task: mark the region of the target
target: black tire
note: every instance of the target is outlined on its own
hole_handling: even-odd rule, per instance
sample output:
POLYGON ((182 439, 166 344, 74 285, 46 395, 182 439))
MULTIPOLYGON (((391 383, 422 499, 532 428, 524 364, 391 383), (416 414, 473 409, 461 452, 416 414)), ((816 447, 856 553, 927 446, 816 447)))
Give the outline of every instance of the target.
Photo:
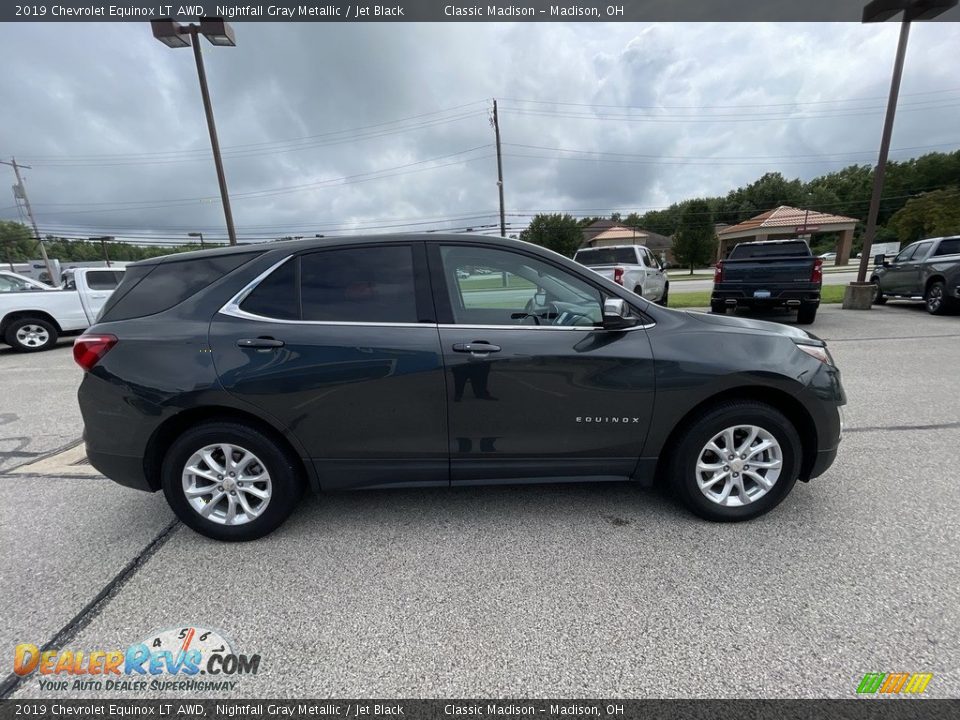
POLYGON ((871 283, 875 284, 875 292, 872 304, 877 305, 883 305, 887 303, 888 298, 884 295, 879 282, 879 278, 873 277, 875 278, 871 278, 871 283))
POLYGON ((634 287, 633 292, 636 295, 643 297, 643 290, 642 286, 638 285, 634 287))
POLYGON ((808 304, 801 304, 797 313, 797 324, 804 325, 812 324, 815 320, 818 309, 818 305, 808 304))
POLYGON ((929 283, 924 293, 924 303, 928 312, 933 315, 943 315, 948 313, 950 309, 950 298, 947 296, 945 283, 939 280, 929 283))
POLYGON ((669 293, 669 283, 666 283, 664 289, 661 299, 656 303, 664 307, 668 307, 669 293))
POLYGON ((197 532, 211 538, 226 541, 249 541, 265 536, 281 525, 295 508, 303 492, 304 485, 299 461, 287 447, 257 429, 231 421, 214 421, 201 424, 186 431, 171 446, 165 456, 162 468, 161 485, 168 503, 181 521, 197 532), (252 453, 270 476, 271 493, 268 503, 258 516, 241 524, 227 525, 204 517, 187 500, 183 486, 182 474, 189 458, 203 447, 227 443, 252 453))
POLYGON ((727 306, 722 302, 711 301, 711 313, 720 314, 726 314, 727 310, 727 306))
POLYGON ((21 352, 37 352, 50 349, 56 345, 59 335, 57 329, 47 319, 26 317, 16 319, 7 327, 4 338, 5 342, 15 350, 21 352), (21 330, 27 331, 35 327, 37 332, 30 332, 26 338, 21 330))
MULTIPOLYGON (((719 404, 706 411, 683 432, 670 458, 668 477, 673 492, 692 512, 705 519, 718 522, 734 522, 748 520, 766 513, 778 505, 789 493, 797 481, 801 463, 801 443, 795 427, 784 415, 771 406, 755 401, 731 401, 719 404), (726 429, 738 425, 753 425, 770 433, 780 446, 781 454, 780 475, 766 493, 751 502, 738 506, 726 506, 709 499, 698 485, 696 467, 700 454, 714 437, 726 429)), ((751 480, 751 486, 760 487, 751 480)))

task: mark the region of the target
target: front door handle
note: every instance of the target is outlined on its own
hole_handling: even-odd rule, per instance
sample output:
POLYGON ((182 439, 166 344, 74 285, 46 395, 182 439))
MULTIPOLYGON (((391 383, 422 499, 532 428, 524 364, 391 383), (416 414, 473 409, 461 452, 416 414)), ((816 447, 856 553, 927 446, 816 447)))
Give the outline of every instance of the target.
POLYGON ((453 350, 457 352, 477 354, 486 354, 500 351, 502 347, 481 341, 476 341, 469 343, 458 343, 453 345, 453 350))
POLYGON ((237 340, 237 346, 242 348, 265 349, 273 349, 282 347, 285 345, 284 341, 266 337, 259 337, 257 338, 246 338, 237 340))

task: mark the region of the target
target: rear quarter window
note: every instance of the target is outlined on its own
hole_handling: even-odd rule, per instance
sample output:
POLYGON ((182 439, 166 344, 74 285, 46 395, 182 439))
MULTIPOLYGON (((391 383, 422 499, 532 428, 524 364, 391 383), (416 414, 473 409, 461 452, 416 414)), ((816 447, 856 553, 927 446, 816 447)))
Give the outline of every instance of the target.
POLYGON ((934 255, 937 256, 960 254, 960 238, 951 238, 941 241, 934 255))
POLYGON ((247 262, 260 255, 262 251, 245 253, 235 253, 198 259, 178 260, 141 266, 132 266, 128 268, 122 281, 104 307, 98 321, 105 322, 130 319, 155 314, 166 310, 182 302, 247 262))

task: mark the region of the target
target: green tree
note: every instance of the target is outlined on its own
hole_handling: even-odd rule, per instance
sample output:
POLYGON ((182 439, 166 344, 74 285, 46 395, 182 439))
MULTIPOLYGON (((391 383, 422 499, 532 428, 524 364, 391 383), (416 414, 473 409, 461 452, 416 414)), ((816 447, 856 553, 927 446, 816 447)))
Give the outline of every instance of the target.
POLYGON ((960 188, 951 188, 923 193, 919 196, 908 200, 905 205, 892 216, 889 222, 889 227, 896 231, 898 239, 906 244, 925 237, 932 237, 960 233, 960 188))
POLYGON ((569 257, 573 255, 580 246, 583 239, 581 225, 577 219, 568 214, 538 214, 531 221, 527 228, 520 233, 521 240, 542 246, 569 257))
POLYGON ((687 202, 681 214, 679 225, 673 239, 672 251, 679 265, 689 267, 691 276, 695 267, 707 264, 716 256, 717 240, 713 220, 713 213, 707 201, 698 199, 687 202))
POLYGON ((22 223, 10 221, 0 221, 0 259, 3 263, 24 261, 30 259, 39 254, 36 248, 36 242, 33 238, 31 231, 22 223))

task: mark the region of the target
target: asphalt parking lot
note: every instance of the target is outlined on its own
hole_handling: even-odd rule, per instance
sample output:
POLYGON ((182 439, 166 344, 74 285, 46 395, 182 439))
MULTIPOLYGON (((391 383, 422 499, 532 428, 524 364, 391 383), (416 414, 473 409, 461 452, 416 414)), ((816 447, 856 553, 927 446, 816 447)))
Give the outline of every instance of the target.
MULTIPOLYGON (((960 317, 931 317, 919 306, 894 303, 863 313, 825 305, 811 330, 827 340, 845 378, 848 429, 837 462, 825 476, 797 488, 775 512, 747 524, 717 525, 698 520, 658 494, 622 484, 375 491, 309 497, 287 525, 263 540, 245 545, 218 544, 176 524, 162 497, 120 488, 79 464, 57 475, 24 473, 23 467, 80 440, 81 425, 74 395, 81 373, 73 364, 68 345, 36 356, 0 351, 0 645, 9 663, 15 643, 45 644, 67 627, 67 648, 125 648, 159 629, 189 626, 220 629, 240 652, 262 654, 261 669, 222 697, 852 697, 864 672, 931 672, 927 696, 960 697, 960 497, 956 481, 960 458, 960 317), (92 612, 80 612, 100 594, 105 596, 92 612)), ((33 677, 16 688, 15 697, 91 697, 90 692, 41 690, 33 677)))

